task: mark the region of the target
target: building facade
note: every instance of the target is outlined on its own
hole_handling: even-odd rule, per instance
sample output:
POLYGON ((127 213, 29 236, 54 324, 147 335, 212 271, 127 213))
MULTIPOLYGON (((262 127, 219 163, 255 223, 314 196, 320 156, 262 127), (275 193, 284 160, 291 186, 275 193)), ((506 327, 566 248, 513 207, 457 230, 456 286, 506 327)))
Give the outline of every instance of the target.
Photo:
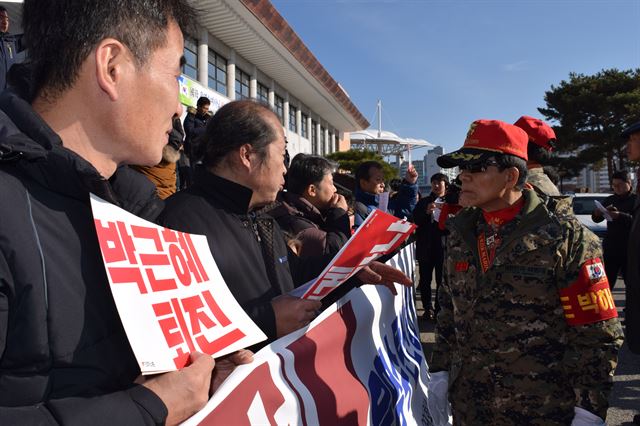
POLYGON ((366 128, 369 124, 342 88, 323 67, 268 0, 204 0, 196 2, 199 11, 197 33, 185 35, 185 63, 180 81, 181 85, 181 102, 186 106, 194 106, 198 97, 205 96, 211 100, 210 110, 214 111, 229 101, 250 98, 269 104, 280 119, 286 134, 289 152, 292 157, 301 152, 322 155, 349 148, 348 132, 366 128))

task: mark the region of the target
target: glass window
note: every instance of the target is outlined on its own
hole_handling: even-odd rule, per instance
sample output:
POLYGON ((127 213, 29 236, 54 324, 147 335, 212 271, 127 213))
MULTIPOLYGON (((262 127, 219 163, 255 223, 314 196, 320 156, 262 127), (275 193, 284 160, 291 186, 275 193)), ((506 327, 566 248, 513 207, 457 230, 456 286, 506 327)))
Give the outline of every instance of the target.
POLYGON ((284 102, 283 98, 277 95, 275 95, 274 100, 274 111, 279 118, 282 125, 283 123, 284 125, 284 102))
POLYGON ((213 89, 222 94, 227 95, 226 75, 227 60, 209 48, 208 55, 208 86, 213 89))
POLYGON ((289 107, 289 130, 295 133, 297 133, 298 132, 296 116, 297 114, 297 108, 291 105, 289 107))
POLYGON ((258 83, 257 92, 257 100, 265 104, 268 104, 268 99, 269 89, 264 85, 260 83, 258 83))
POLYGON ((308 138, 308 134, 307 123, 308 117, 306 114, 302 113, 301 116, 301 136, 305 138, 308 138))
POLYGON ((192 79, 196 81, 198 77, 197 66, 197 47, 196 42, 193 38, 185 37, 184 44, 184 52, 185 62, 182 68, 182 73, 192 79))
POLYGON ((235 92, 236 96, 235 99, 238 100, 246 99, 250 97, 250 92, 249 88, 250 76, 246 73, 240 69, 236 67, 235 82, 235 92))

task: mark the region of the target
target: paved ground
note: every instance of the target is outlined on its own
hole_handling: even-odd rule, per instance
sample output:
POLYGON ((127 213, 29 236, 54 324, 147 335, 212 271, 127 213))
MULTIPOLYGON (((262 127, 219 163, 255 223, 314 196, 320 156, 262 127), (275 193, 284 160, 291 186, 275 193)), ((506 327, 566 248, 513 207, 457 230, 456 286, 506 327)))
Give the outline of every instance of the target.
MULTIPOLYGON (((615 374, 613 390, 610 399, 610 406, 607 416, 607 425, 633 425, 632 420, 635 414, 640 414, 640 355, 636 355, 630 352, 625 344, 622 348, 619 357, 618 367, 615 374)), ((423 312, 421 303, 418 299, 417 305, 421 340, 424 351, 428 360, 430 355, 434 341, 434 324, 420 319, 423 312)), ((618 278, 613 294, 621 319, 625 318, 622 308, 624 308, 624 282, 618 278)), ((431 291, 435 298, 435 289, 431 291)))

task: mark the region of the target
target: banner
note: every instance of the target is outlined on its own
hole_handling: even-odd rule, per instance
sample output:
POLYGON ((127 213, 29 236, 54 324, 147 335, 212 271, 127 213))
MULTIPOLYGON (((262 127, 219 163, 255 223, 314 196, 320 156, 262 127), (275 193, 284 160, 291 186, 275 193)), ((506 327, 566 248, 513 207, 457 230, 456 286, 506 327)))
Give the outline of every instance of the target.
POLYGON ((309 284, 295 290, 291 295, 298 295, 304 291, 302 298, 314 300, 320 300, 368 264, 383 255, 394 251, 408 238, 415 229, 416 225, 379 210, 374 210, 366 219, 336 255, 319 276, 309 284))
POLYGON ((215 113, 220 108, 230 101, 227 97, 195 81, 184 75, 180 75, 178 78, 179 88, 179 99, 182 104, 187 106, 196 107, 198 98, 205 97, 210 100, 210 104, 209 111, 215 113))
MULTIPOLYGON (((216 392, 204 409, 185 422, 185 426, 230 424, 237 425, 332 425, 336 424, 363 425, 432 425, 427 405, 427 367, 420 341, 415 309, 413 289, 397 285, 398 296, 394 297, 388 289, 381 286, 367 285, 352 291, 326 310, 307 327, 284 337, 259 351, 251 364, 237 367, 216 392)), ((413 245, 405 248, 389 262, 413 278, 413 245)))
POLYGON ((239 305, 227 287, 212 256, 205 236, 188 234, 161 227, 131 214, 91 194, 91 201, 95 227, 112 293, 129 341, 143 374, 153 374, 180 369, 188 362, 190 352, 199 351, 214 356, 221 356, 265 340, 266 336, 253 322, 239 305))

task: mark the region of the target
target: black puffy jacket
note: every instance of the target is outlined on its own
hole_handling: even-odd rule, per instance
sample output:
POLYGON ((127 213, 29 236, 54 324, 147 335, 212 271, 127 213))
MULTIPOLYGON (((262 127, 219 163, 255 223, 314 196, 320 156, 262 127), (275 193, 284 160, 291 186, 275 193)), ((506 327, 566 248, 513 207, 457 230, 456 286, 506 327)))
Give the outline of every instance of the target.
POLYGON ((129 345, 113 301, 98 245, 89 199, 89 191, 140 216, 151 219, 159 213, 163 205, 155 196, 155 188, 144 177, 125 167, 120 167, 109 181, 103 179, 92 165, 62 145, 60 138, 31 108, 29 104, 10 92, 4 92, 0 98, 0 424, 139 425, 163 423, 167 414, 166 407, 153 392, 132 382, 140 372, 129 345))

